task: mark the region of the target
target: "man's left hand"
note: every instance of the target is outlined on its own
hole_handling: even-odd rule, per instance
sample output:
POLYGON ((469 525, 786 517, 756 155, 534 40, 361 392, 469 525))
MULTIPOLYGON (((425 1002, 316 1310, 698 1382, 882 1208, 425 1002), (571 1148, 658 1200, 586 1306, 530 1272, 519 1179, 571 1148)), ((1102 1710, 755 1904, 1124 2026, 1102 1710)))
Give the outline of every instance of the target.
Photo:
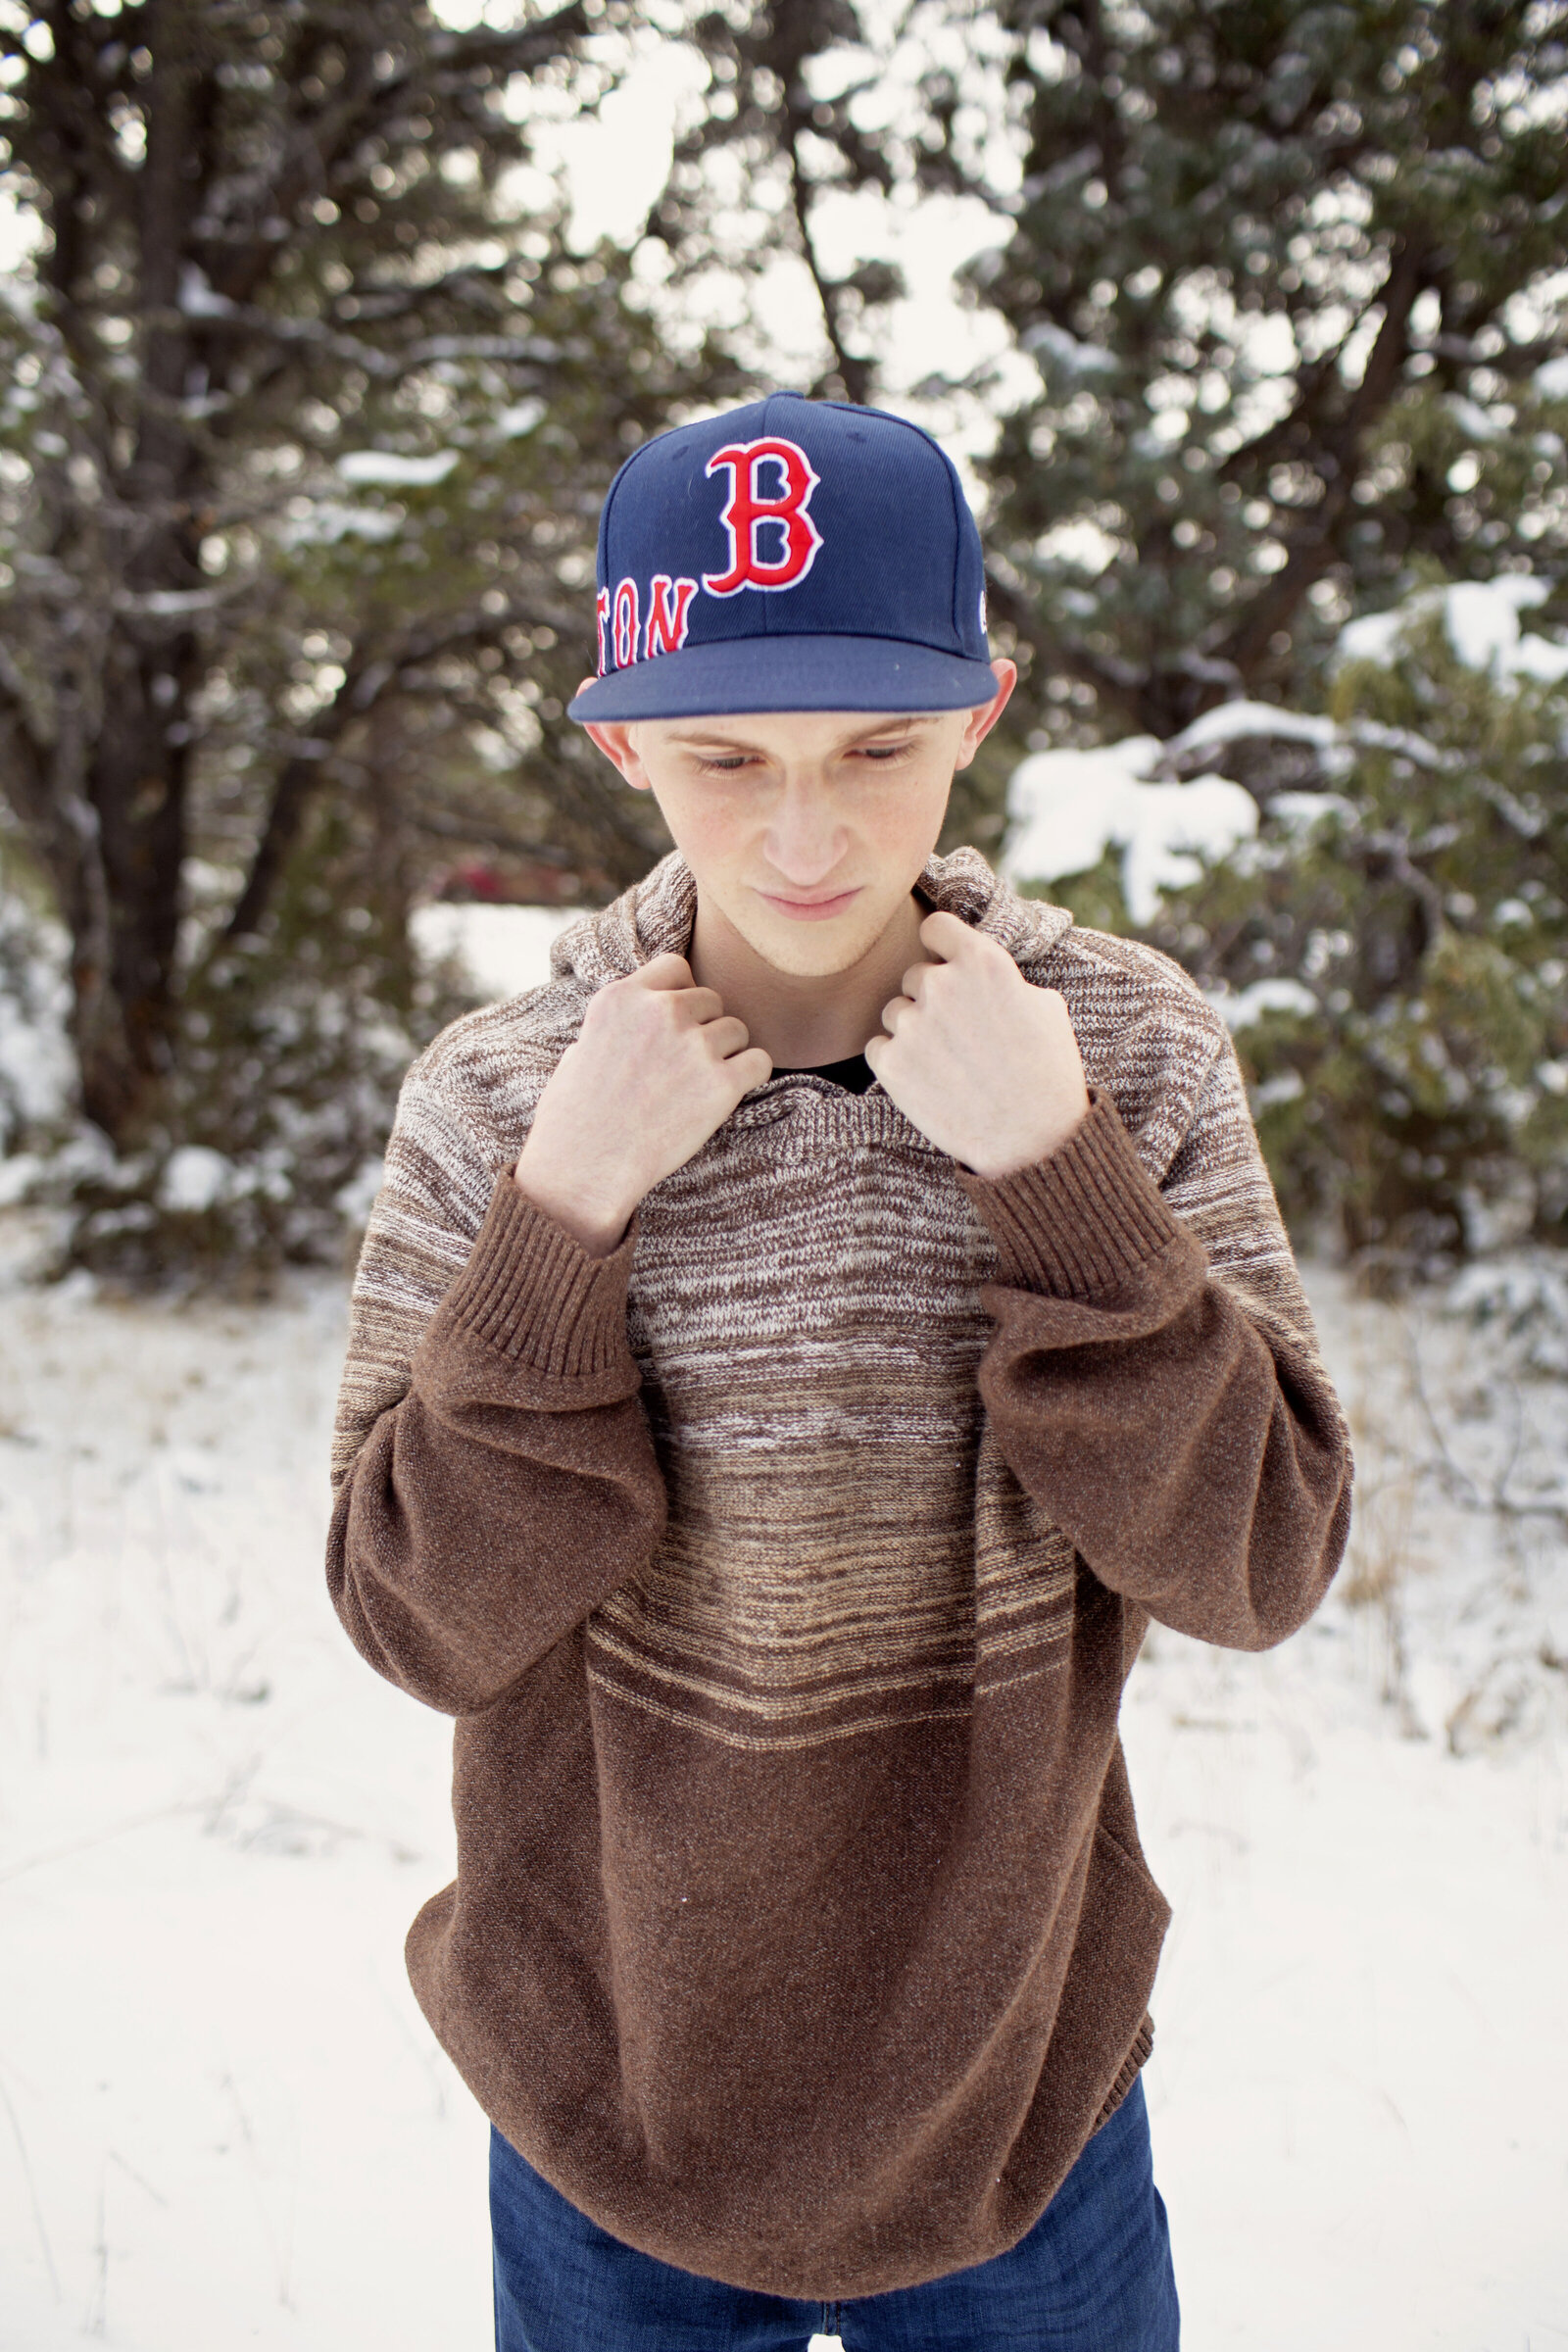
POLYGON ((906 1117, 935 1144, 984 1179, 995 1179, 1036 1162, 1062 1146, 1091 1107, 1081 1058, 1063 997, 1029 984, 1004 947, 947 911, 935 911, 920 924, 919 939, 930 960, 913 965, 903 975, 903 992, 882 1008, 885 1033, 869 1040, 864 1054, 876 1078, 906 1117))

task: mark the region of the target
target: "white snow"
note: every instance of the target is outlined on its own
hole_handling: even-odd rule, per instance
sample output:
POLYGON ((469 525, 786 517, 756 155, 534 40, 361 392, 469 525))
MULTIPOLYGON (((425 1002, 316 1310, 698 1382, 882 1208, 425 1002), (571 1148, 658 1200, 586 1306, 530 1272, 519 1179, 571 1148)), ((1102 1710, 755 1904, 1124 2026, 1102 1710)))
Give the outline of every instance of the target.
POLYGON ((500 410, 493 420, 494 429, 500 438, 517 438, 529 434, 548 413, 548 403, 541 398, 531 397, 500 410))
MULTIPOLYGON (((1307 1016, 1317 1011, 1317 1001, 1305 984, 1285 975, 1261 979, 1235 993, 1221 988, 1207 992, 1208 1000, 1234 1033, 1253 1025, 1268 1011, 1283 1011, 1307 1016)), ((1292 1099, 1275 1095, 1274 1100, 1292 1099)))
POLYGON ((182 315, 192 318, 216 318, 232 316, 237 308, 230 298, 218 294, 200 265, 187 261, 181 265, 177 302, 177 306, 182 315))
POLYGON ((1483 407, 1463 395, 1451 393, 1445 397, 1444 405, 1464 432, 1473 439, 1491 441, 1499 438, 1508 428, 1483 407))
POLYGON ((1271 795, 1268 802, 1268 816, 1295 834, 1303 834, 1328 817, 1337 817, 1352 823, 1359 813, 1353 801, 1344 795, 1332 792, 1285 791, 1271 795))
MULTIPOLYGON (((0 870, 0 1114, 9 1111, 24 1121, 54 1121, 66 1117, 75 1090, 75 1068, 67 1034, 71 996, 68 968, 69 939, 59 923, 32 923, 16 904, 5 897, 3 874, 0 870)), ((10 1121, 0 1115, 0 1137, 10 1121)))
POLYGON ((1482 669, 1503 664, 1519 640, 1519 610, 1544 600, 1549 584, 1529 575, 1512 575, 1493 581, 1456 583, 1444 592, 1446 627, 1455 654, 1467 666, 1482 669))
POLYGON ((1327 748, 1339 742, 1341 732, 1335 721, 1325 715, 1303 713, 1249 700, 1239 699, 1219 705, 1201 714, 1165 746, 1166 754, 1176 758, 1189 751, 1253 736, 1305 741, 1327 748))
POLYGON ((1250 1089, 1250 1104, 1254 1115, 1264 1108, 1298 1099, 1305 1092, 1305 1082, 1299 1071, 1294 1068, 1287 1068, 1269 1079, 1260 1082, 1250 1089))
POLYGON ((214 1149, 190 1145, 176 1150, 167 1163, 159 1184, 159 1196, 165 1207, 176 1211, 205 1211, 223 1200, 234 1172, 233 1163, 214 1149))
MULTIPOLYGON (((449 1725, 378 1681, 332 1618, 322 1580, 326 1437, 344 1339, 344 1281, 292 1276, 270 1305, 163 1305, 19 1287, 15 1268, 45 1231, 38 1211, 0 1218, 0 2349, 68 2352, 88 2332, 116 2352, 252 2345, 268 2352, 415 2352, 490 2342, 484 2122, 425 2028, 403 1976, 402 1939, 416 1908, 450 1876, 449 1725)), ((1307 1269, 1327 1349, 1357 1436, 1360 1502, 1350 1557, 1314 1622, 1260 1658, 1207 1648, 1156 1628, 1126 1692, 1123 1727, 1149 1859, 1175 1911, 1152 2002, 1157 2036, 1145 2079, 1191 2352, 1544 2352, 1568 2324, 1568 2236, 1562 2230, 1568 2031, 1561 1962, 1568 1891, 1568 1385, 1530 1374, 1528 1351, 1568 1338, 1568 1287, 1552 1259, 1521 1257, 1467 1276, 1450 1312, 1360 1302, 1332 1270, 1307 1269)))
POLYGON ((8 2352, 52 2352, 88 2334, 146 2352, 233 2344, 403 2348, 486 2341, 482 2134, 403 1984, 400 1941, 420 1887, 448 1868, 447 1728, 348 1660, 321 1581, 324 1435, 343 1346, 343 1283, 318 1279, 266 1309, 95 1305, 90 1287, 2 1298, 0 1613, 7 1634, 0 1695, 0 2344, 8 2352))
POLYGON ((1122 363, 1106 348, 1082 341, 1051 321, 1040 321, 1025 330, 1021 338, 1022 347, 1048 367, 1054 367, 1065 374, 1093 375, 1118 371, 1122 363))
POLYGON ((501 1000, 550 980, 550 950, 558 935, 582 916, 583 909, 499 904, 437 902, 416 909, 411 918, 411 935, 419 954, 429 961, 455 956, 486 999, 501 1000))
POLYGON ((429 486, 441 483, 461 461, 461 452, 450 449, 419 457, 374 449, 346 453, 336 460, 336 471, 348 483, 401 486, 429 486))
POLYGON ((1001 868, 1013 881, 1050 881, 1093 866, 1108 844, 1122 847, 1122 889, 1133 921, 1142 924, 1152 920, 1160 892, 1199 878, 1199 856, 1218 858, 1257 831, 1258 805, 1243 787, 1218 775, 1202 775, 1183 784, 1144 781, 1163 753, 1157 738, 1146 736, 1092 750, 1062 750, 1031 754, 1012 771, 1007 798, 1011 828, 1001 868))
POLYGON ((1363 661, 1387 664, 1395 658, 1411 611, 1417 608, 1417 600, 1412 600, 1408 606, 1397 606, 1380 612, 1356 616, 1342 628, 1336 642, 1336 659, 1341 662, 1363 661))
POLYGON ((361 508, 336 500, 321 499, 314 503, 307 514, 285 518, 277 527, 280 540, 288 547, 339 544, 345 537, 357 537, 376 543, 397 535, 404 525, 397 514, 378 508, 361 508))
POLYGON ((1456 583, 1441 589, 1422 589, 1390 611, 1354 618, 1339 632, 1335 659, 1388 663, 1396 657, 1409 622, 1441 607, 1453 655, 1468 667, 1491 672, 1501 679, 1523 675, 1549 682, 1568 675, 1568 645, 1521 629, 1520 613, 1544 602, 1550 593, 1550 581, 1534 574, 1505 574, 1489 581, 1456 583))
POLYGON ((1512 649, 1508 665, 1512 674, 1529 676, 1541 682, 1551 683, 1568 676, 1568 644, 1550 640, 1533 632, 1519 637, 1512 649))
POLYGON ((1537 368, 1532 379, 1536 391, 1544 398, 1557 399, 1568 398, 1568 354, 1549 360, 1537 368))
POLYGON ((384 1160, 378 1156, 367 1158, 349 1181, 334 1195, 334 1204, 352 1230, 363 1232, 384 1177, 384 1160))

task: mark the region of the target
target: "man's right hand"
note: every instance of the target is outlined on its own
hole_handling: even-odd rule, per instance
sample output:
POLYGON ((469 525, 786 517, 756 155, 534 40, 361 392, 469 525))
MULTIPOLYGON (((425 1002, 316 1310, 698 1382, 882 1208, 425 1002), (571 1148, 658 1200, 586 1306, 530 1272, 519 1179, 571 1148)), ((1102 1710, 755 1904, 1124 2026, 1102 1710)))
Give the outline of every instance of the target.
POLYGON ((749 1092, 771 1076, 772 1060, 761 1048, 749 1048, 746 1025, 725 1012, 717 991, 696 985, 685 957, 666 953, 594 993, 576 1040, 565 1051, 543 1090, 514 1177, 522 1192, 594 1255, 608 1255, 618 1245, 633 1211, 651 1187, 690 1159, 749 1092))

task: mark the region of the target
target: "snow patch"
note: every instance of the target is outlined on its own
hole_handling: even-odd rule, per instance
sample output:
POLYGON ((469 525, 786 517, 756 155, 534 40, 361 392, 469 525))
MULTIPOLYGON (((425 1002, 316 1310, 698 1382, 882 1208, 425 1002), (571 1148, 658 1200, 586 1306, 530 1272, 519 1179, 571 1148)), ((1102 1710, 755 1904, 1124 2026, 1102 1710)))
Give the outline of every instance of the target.
POLYGON ((1336 662, 1368 661, 1387 665, 1396 658, 1410 623, 1441 609, 1446 632, 1455 657, 1467 666, 1502 678, 1528 676, 1547 683, 1568 675, 1568 645, 1521 630, 1520 613, 1544 602, 1551 592, 1551 583, 1536 574, 1505 574, 1490 581, 1456 583, 1443 589, 1423 589, 1387 612, 1359 616, 1345 625, 1336 641, 1336 662))
POLYGON ((188 261, 181 266, 176 308, 188 318, 233 317, 236 307, 232 300, 218 293, 199 265, 188 261))
POLYGON ((550 952, 555 940, 572 923, 581 919, 583 909, 474 903, 439 903, 415 909, 410 921, 411 937, 419 956, 432 962, 454 957, 466 969, 479 995, 493 1002, 547 984, 551 980, 550 952))
POLYGON ((531 397, 499 411, 493 421, 493 427, 499 438, 521 438, 534 430, 548 413, 548 403, 541 398, 531 397))
POLYGON ((1547 639, 1532 631, 1520 637, 1513 651, 1510 665, 1512 674, 1529 677, 1543 683, 1552 683, 1568 676, 1568 645, 1547 639))
POLYGON ((1304 834, 1317 824, 1332 816, 1349 824, 1357 820, 1359 812, 1354 803, 1345 795, 1332 792, 1285 791, 1270 796, 1267 810, 1269 817, 1295 835, 1304 834))
POLYGON ((1568 1375, 1568 1269, 1555 1254, 1538 1250, 1479 1262, 1460 1271, 1446 1293, 1446 1310, 1478 1326, 1488 1326, 1504 1336, 1528 1370, 1559 1376, 1568 1375))
POLYGON ((1103 374, 1117 372, 1122 363, 1106 348, 1083 342, 1051 321, 1041 321, 1026 330, 1021 338, 1022 347, 1043 364, 1069 374, 1103 374))
POLYGON ((1251 737, 1305 741, 1327 749, 1338 743, 1340 731, 1334 720, 1326 716, 1294 711, 1275 706, 1241 699, 1216 706, 1197 718, 1165 747, 1168 755, 1178 757, 1193 750, 1251 737))
POLYGON ((1549 593, 1548 584, 1528 575, 1510 575, 1494 581, 1456 583, 1444 592, 1445 623, 1450 645, 1458 659, 1468 667, 1483 670, 1509 667, 1508 659, 1519 643, 1519 610, 1541 602, 1549 593))
POLYGON ((1360 615, 1346 624, 1340 631, 1336 643, 1335 658, 1340 662, 1366 662, 1389 666, 1395 660, 1410 618, 1421 606, 1421 599, 1383 612, 1360 615))
POLYGON ((1250 1090, 1250 1106, 1254 1115, 1261 1110, 1298 1099, 1305 1091, 1305 1083, 1300 1071, 1288 1068, 1250 1090))
POLYGON ((1464 432, 1475 440, 1490 441, 1499 438, 1506 428, 1485 409, 1463 395, 1451 393, 1446 397, 1445 406, 1464 432))
POLYGON ((341 478, 353 485, 432 486, 441 483, 461 462, 461 452, 449 449, 419 458, 382 450, 368 450, 346 453, 337 460, 336 468, 341 478))
POLYGON ((68 936, 61 924, 36 920, 20 901, 8 896, 0 872, 0 1148, 22 1128, 58 1123, 70 1117, 75 1087, 75 1067, 68 1031, 71 1003, 68 936))
POLYGON ((334 1195, 334 1205, 350 1227, 363 1230, 368 1221, 384 1178, 384 1158, 372 1157, 365 1160, 352 1178, 334 1195))
POLYGON ((1216 859, 1257 831, 1258 805, 1243 787, 1218 775, 1201 775, 1184 784, 1146 781, 1164 750, 1156 738, 1145 735, 1097 749, 1031 754, 1012 773, 1007 804, 1013 827, 1001 868, 1012 882, 1050 881, 1091 868, 1109 845, 1122 848, 1122 890, 1133 921, 1141 926, 1152 920, 1161 893, 1199 880, 1202 858, 1216 859))
POLYGON ((0 994, 0 1102, 9 1101, 25 1121, 49 1122, 67 1115, 74 1084, 74 1065, 66 1030, 70 984, 52 974, 29 1002, 21 1002, 8 992, 0 994))
MULTIPOLYGON (((1252 1026, 1269 1012, 1278 1011, 1306 1016, 1317 1013, 1317 1001, 1304 983, 1283 976, 1260 979, 1240 991, 1220 989, 1205 992, 1208 1001, 1234 1034, 1252 1026)), ((1293 1095, 1300 1090, 1298 1085, 1290 1090, 1293 1095)), ((1277 1095, 1274 1100, 1289 1099, 1277 1095)))
POLYGON ((198 1213, 214 1208, 228 1195, 235 1172, 233 1162, 213 1149, 189 1145, 172 1152, 160 1180, 158 1197, 162 1205, 171 1211, 198 1213))
POLYGON ((354 507, 339 501, 320 500, 306 516, 286 519, 279 527, 278 537, 286 547, 339 544, 344 538, 355 537, 376 543, 396 536, 404 526, 399 514, 379 509, 354 507))

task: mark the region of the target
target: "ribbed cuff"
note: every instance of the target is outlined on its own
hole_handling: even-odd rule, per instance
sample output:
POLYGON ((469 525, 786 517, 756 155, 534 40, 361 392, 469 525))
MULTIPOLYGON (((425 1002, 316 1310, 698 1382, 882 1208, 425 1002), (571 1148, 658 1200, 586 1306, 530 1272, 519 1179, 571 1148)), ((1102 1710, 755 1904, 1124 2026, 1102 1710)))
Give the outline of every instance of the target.
POLYGON ((999 1244, 999 1281, 1051 1296, 1083 1298, 1116 1291, 1127 1277, 1165 1248, 1182 1230, 1140 1158, 1107 1092, 1095 1093, 1089 1113, 1068 1141, 1047 1158, 997 1179, 988 1180, 960 1168, 957 1179, 999 1244))
POLYGON ((520 1191, 510 1169, 502 1173, 466 1265, 444 1300, 445 1312, 462 1327, 508 1357, 549 1376, 571 1379, 602 1374, 632 1363, 626 1332, 626 1297, 638 1226, 635 1214, 621 1243, 610 1256, 595 1257, 520 1191))

